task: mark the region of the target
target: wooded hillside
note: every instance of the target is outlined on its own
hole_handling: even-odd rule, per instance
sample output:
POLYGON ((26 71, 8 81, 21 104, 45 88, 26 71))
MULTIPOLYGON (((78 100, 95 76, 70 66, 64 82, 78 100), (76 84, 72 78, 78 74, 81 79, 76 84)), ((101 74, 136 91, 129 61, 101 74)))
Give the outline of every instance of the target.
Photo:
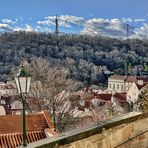
POLYGON ((26 59, 27 61, 31 61, 33 57, 40 57, 45 58, 49 61, 56 66, 62 66, 67 68, 71 71, 71 76, 87 84, 96 84, 105 82, 105 76, 100 66, 106 66, 108 70, 115 72, 119 69, 123 74, 124 72, 125 62, 130 64, 131 67, 138 66, 141 68, 144 64, 148 64, 148 40, 140 40, 136 39, 128 40, 121 40, 110 38, 98 36, 74 35, 69 34, 61 35, 57 38, 55 35, 51 34, 40 33, 28 32, 14 32, 12 33, 5 33, 0 36, 0 81, 5 81, 9 79, 9 75, 11 68, 15 66, 19 66, 22 59, 26 59))

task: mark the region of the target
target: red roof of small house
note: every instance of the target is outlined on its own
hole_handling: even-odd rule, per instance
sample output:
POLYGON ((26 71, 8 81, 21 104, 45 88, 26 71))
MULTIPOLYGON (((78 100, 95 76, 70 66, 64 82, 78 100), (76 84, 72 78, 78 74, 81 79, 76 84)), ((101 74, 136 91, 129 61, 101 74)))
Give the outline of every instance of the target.
POLYGON ((137 77, 138 80, 142 80, 144 83, 148 83, 148 77, 137 77))
POLYGON ((111 99, 112 94, 97 94, 96 98, 107 101, 110 101, 111 99))
POLYGON ((127 76, 121 75, 113 75, 108 78, 110 79, 115 79, 122 80, 126 80, 127 78, 127 76))
MULTIPOLYGON (((111 101, 112 94, 99 94, 95 97, 98 99, 104 100, 107 101, 111 101)), ((115 93, 114 96, 115 98, 126 101, 126 93, 115 93)))
POLYGON ((137 77, 135 76, 128 76, 126 80, 126 82, 135 82, 136 84, 137 80, 137 77))
MULTIPOLYGON (((5 116, 0 116, 0 148, 4 148, 9 147, 14 148, 21 145, 22 143, 22 115, 7 115, 5 116)), ((54 126, 52 121, 47 111, 45 111, 42 113, 27 115, 26 116, 26 125, 27 139, 27 143, 40 140, 46 138, 45 130, 48 129, 52 130, 53 132, 50 134, 54 135, 54 126)))
MULTIPOLYGON (((12 133, 8 134, 0 134, 0 148, 15 148, 22 145, 22 133, 12 133)), ((44 139, 45 137, 46 139, 46 135, 45 132, 41 131, 35 131, 31 132, 27 132, 26 135, 27 143, 35 142, 35 141, 44 139)))
POLYGON ((123 101, 126 101, 126 93, 116 93, 115 92, 114 97, 123 101))

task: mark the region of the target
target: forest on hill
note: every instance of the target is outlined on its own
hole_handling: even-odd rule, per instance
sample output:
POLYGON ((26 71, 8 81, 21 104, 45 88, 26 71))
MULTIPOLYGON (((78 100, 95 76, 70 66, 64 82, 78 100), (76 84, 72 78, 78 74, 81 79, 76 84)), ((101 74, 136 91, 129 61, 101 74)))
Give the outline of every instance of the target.
POLYGON ((67 34, 59 35, 58 37, 54 34, 39 33, 33 32, 13 32, 9 33, 4 33, 0 35, 0 81, 4 81, 9 80, 9 75, 13 67, 18 67, 20 64, 22 59, 26 59, 29 63, 34 57, 41 57, 47 60, 53 64, 51 65, 58 66, 68 68, 70 72, 72 77, 83 82, 85 84, 93 85, 97 85, 105 82, 106 78, 105 70, 111 71, 115 73, 120 73, 124 74, 126 71, 126 66, 131 70, 129 74, 135 73, 135 68, 142 70, 148 65, 148 40, 130 39, 126 40, 120 39, 115 39, 106 37, 98 36, 79 35, 73 34, 67 34))

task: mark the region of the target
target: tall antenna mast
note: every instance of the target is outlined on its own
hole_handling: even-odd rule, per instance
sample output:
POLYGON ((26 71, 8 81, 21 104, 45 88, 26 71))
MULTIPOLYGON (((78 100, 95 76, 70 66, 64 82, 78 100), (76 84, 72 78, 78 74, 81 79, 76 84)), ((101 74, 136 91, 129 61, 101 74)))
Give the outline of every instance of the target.
POLYGON ((56 14, 55 23, 55 33, 57 36, 59 32, 58 27, 58 18, 56 14))
POLYGON ((127 24, 126 26, 127 36, 127 40, 129 36, 129 24, 127 24))

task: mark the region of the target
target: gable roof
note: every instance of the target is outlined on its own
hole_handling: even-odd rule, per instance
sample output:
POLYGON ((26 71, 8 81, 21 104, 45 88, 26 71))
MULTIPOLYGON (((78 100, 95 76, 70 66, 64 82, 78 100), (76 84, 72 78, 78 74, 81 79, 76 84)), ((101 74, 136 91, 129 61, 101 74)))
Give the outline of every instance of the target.
POLYGON ((135 76, 127 76, 126 82, 135 82, 136 84, 137 80, 137 77, 135 76))
MULTIPOLYGON (((7 115, 5 116, 0 116, 0 147, 3 148, 9 147, 14 148, 21 145, 22 143, 22 115, 7 115)), ((52 121, 47 111, 44 111, 44 112, 36 114, 34 114, 26 115, 26 125, 27 143, 40 140, 47 137, 46 136, 45 130, 50 129, 47 131, 52 130, 52 132, 48 134, 54 135, 55 134, 54 130, 54 126, 52 121)))

